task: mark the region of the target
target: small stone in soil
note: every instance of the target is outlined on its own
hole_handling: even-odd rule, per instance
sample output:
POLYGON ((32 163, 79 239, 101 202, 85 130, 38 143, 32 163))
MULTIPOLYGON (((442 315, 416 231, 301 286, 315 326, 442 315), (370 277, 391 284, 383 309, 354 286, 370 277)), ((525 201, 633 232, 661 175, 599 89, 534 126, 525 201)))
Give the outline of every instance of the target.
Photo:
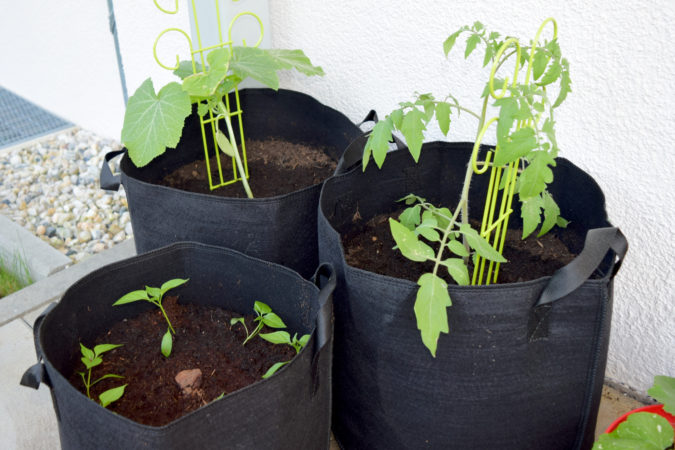
POLYGON ((201 370, 197 368, 198 369, 184 370, 181 371, 176 375, 175 380, 181 389, 184 395, 191 395, 198 389, 201 384, 201 380, 202 374, 201 370))

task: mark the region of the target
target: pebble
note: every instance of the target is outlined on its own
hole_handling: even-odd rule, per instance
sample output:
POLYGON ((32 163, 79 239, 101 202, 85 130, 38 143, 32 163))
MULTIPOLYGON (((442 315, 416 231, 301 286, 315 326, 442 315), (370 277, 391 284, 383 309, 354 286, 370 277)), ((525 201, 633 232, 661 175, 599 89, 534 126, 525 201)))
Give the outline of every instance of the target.
POLYGON ((132 236, 127 203, 123 188, 117 192, 101 191, 99 184, 98 175, 106 153, 121 148, 118 142, 100 137, 89 131, 76 128, 30 145, 0 152, 0 213, 32 232, 77 263, 92 254, 98 253, 132 236))

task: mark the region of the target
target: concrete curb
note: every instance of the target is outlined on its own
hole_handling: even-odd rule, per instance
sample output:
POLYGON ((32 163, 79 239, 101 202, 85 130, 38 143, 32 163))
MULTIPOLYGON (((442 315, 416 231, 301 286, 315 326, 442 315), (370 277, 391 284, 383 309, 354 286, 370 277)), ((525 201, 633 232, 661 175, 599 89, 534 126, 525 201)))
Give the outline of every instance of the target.
POLYGON ((129 239, 105 251, 84 260, 33 284, 0 300, 0 326, 5 324, 32 311, 60 298, 68 287, 87 274, 101 267, 131 256, 136 254, 135 245, 133 239, 129 239))
POLYGON ((27 230, 15 223, 5 216, 0 214, 0 256, 3 260, 11 263, 16 258, 20 258, 24 261, 33 280, 37 281, 45 278, 63 269, 72 263, 71 259, 66 256, 27 230))

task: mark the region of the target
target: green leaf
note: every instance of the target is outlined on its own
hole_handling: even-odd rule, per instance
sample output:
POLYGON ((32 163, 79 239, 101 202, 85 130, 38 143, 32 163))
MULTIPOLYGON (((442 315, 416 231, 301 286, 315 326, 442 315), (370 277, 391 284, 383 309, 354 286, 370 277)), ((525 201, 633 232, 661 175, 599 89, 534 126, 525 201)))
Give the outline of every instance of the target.
POLYGON ((104 353, 114 349, 122 346, 124 344, 101 344, 94 347, 93 351, 96 356, 98 356, 104 353))
POLYGON ((534 231, 541 221, 541 209, 543 206, 543 199, 539 195, 522 200, 521 209, 521 216, 523 220, 523 230, 522 239, 524 239, 534 231))
POLYGON ((311 337, 311 335, 310 334, 306 334, 302 336, 301 336, 298 342, 301 346, 303 348, 306 346, 309 341, 311 337))
POLYGON ((216 135, 216 139, 218 146, 222 152, 231 157, 235 157, 235 151, 229 140, 221 130, 217 130, 216 135))
POLYGON ((544 72, 549 61, 550 57, 547 52, 542 49, 537 49, 534 56, 533 65, 533 69, 532 73, 534 80, 538 80, 544 72))
POLYGON ((82 353, 83 357, 91 361, 92 360, 96 357, 95 352, 85 346, 81 343, 80 342, 81 355, 82 353))
POLYGON ((392 140, 392 122, 386 119, 377 123, 372 130, 367 141, 364 149, 363 164, 364 171, 370 157, 371 151, 377 166, 381 168, 389 148, 389 141, 392 140))
POLYGON ((184 79, 187 77, 196 73, 202 72, 202 68, 200 63, 195 62, 195 66, 196 70, 193 71, 192 61, 184 60, 185 61, 180 61, 179 66, 176 70, 172 73, 182 79, 184 79))
POLYGON ((470 279, 467 266, 461 258, 447 258, 440 263, 447 268, 449 273, 458 285, 467 285, 470 283, 470 279))
POLYGON ((542 195, 543 202, 544 218, 541 228, 539 232, 538 236, 542 236, 552 229, 556 224, 560 214, 560 209, 550 193, 549 194, 546 190, 542 195))
POLYGON ((286 328, 286 326, 282 319, 276 314, 272 312, 267 313, 263 314, 262 318, 262 322, 269 327, 274 328, 286 328))
POLYGON ((467 40, 466 44, 465 55, 465 59, 469 57, 469 55, 473 52, 477 45, 480 41, 480 36, 477 34, 472 34, 467 40))
POLYGON ((569 223, 570 222, 563 218, 564 217, 559 216, 556 221, 556 226, 557 226, 561 228, 566 228, 568 225, 569 223))
POLYGON ((116 301, 112 306, 117 306, 141 300, 145 300, 148 301, 149 299, 147 292, 144 290, 137 290, 128 293, 116 301))
MULTIPOLYGON (((494 105, 499 107, 499 117, 497 125, 497 135, 498 143, 501 147, 506 141, 506 139, 515 121, 518 114, 519 106, 517 100, 511 97, 505 97, 495 101, 494 105)), ((495 91, 498 92, 502 87, 495 85, 495 91)))
POLYGON ((105 391, 99 395, 99 399, 101 404, 104 408, 115 401, 119 400, 123 396, 126 385, 127 384, 111 389, 105 391))
POLYGON ((557 61, 554 60, 550 65, 548 69, 545 74, 538 83, 538 85, 543 86, 549 85, 555 81, 561 76, 562 68, 561 64, 557 61))
POLYGON ((664 404, 664 410, 669 413, 675 415, 675 378, 666 376, 655 376, 653 386, 647 391, 649 395, 656 399, 658 401, 664 404))
POLYGON ((324 72, 321 67, 312 65, 310 59, 305 55, 303 51, 298 49, 294 50, 282 49, 268 49, 267 52, 274 60, 278 69, 295 69, 308 76, 323 76, 324 72))
POLYGON ((261 378, 266 379, 273 375, 277 371, 282 367, 287 364, 291 362, 289 361, 285 361, 287 362, 278 362, 276 363, 272 366, 268 370, 261 378))
POLYGON ((264 303, 259 301, 255 301, 254 306, 254 311, 262 315, 263 314, 271 313, 273 311, 272 310, 270 306, 264 303))
POLYGON ((515 131, 505 139, 499 147, 494 157, 494 164, 501 166, 515 161, 519 158, 525 156, 537 147, 537 143, 534 130, 530 127, 523 127, 515 131))
POLYGON ((444 208, 436 208, 434 211, 434 215, 438 222, 438 227, 442 229, 447 228, 450 222, 449 218, 452 218, 453 215, 448 208, 442 207, 444 208))
POLYGON ((571 85, 571 81, 569 73, 569 64, 566 59, 562 59, 561 63, 562 65, 560 88, 558 96, 553 105, 553 108, 557 108, 567 97, 568 93, 572 92, 571 85))
POLYGON ((130 159, 138 167, 143 167, 155 158, 165 152, 166 148, 175 148, 181 136, 185 118, 191 113, 191 102, 188 94, 182 90, 180 84, 174 82, 164 86, 156 95, 151 79, 146 79, 128 101, 121 137, 122 141, 127 148, 130 159))
POLYGON ((277 74, 277 62, 270 54, 262 49, 255 47, 247 47, 235 46, 233 49, 233 56, 230 64, 230 68, 234 74, 243 80, 250 77, 277 91, 280 83, 277 74))
POLYGON ((663 450, 673 445, 674 429, 665 418, 653 413, 644 412, 634 413, 629 415, 625 422, 621 423, 616 430, 609 434, 604 434, 599 437, 597 442, 593 445, 593 450, 663 450))
POLYGON ((172 349, 173 339, 169 328, 167 331, 163 336, 161 342, 161 354, 168 358, 170 356, 172 349))
POLYGON ((435 258, 433 249, 423 242, 419 240, 416 234, 397 221, 390 218, 389 222, 392 235, 397 244, 398 248, 405 257, 413 261, 420 262, 435 258))
POLYGON ((210 108, 209 107, 207 103, 200 102, 197 106, 197 112, 200 117, 204 117, 207 113, 208 114, 210 108))
POLYGON ((245 319, 242 317, 238 317, 236 318, 231 318, 230 323, 231 326, 233 326, 238 323, 245 324, 245 319))
POLYGON ((436 104, 436 108, 435 112, 439 127, 442 133, 446 136, 449 132, 451 108, 450 104, 443 102, 439 102, 436 104))
POLYGON ((193 97, 203 98, 207 98, 214 95, 220 83, 224 80, 227 75, 230 56, 229 50, 225 48, 222 48, 213 50, 208 54, 207 59, 209 63, 209 67, 207 71, 194 74, 187 77, 183 80, 183 90, 193 97))
POLYGON ((394 128, 399 129, 400 129, 402 123, 403 117, 403 110, 399 109, 398 109, 391 112, 388 117, 390 118, 394 128))
POLYGON ((442 278, 430 273, 425 273, 419 278, 418 283, 419 287, 414 308, 417 322, 417 326, 421 333, 422 341, 434 357, 436 356, 437 343, 440 333, 449 333, 447 314, 447 307, 451 306, 451 300, 447 290, 447 284, 442 278))
POLYGON ((426 129, 426 116, 423 112, 416 108, 414 108, 404 115, 400 129, 404 136, 410 153, 415 161, 416 163, 418 161, 424 137, 423 131, 426 129))
POLYGON ((289 333, 285 331, 275 331, 277 332, 265 333, 260 333, 259 336, 265 340, 274 344, 291 344, 291 339, 289 333))
POLYGON ((472 228, 467 224, 462 224, 459 231, 465 236, 468 244, 472 248, 481 256, 486 259, 497 262, 502 263, 506 262, 506 259, 489 244, 484 238, 479 235, 477 231, 472 228))
POLYGON ((83 362, 87 369, 90 369, 99 365, 102 363, 102 358, 97 356, 92 359, 90 359, 86 357, 82 357, 81 360, 83 362))
POLYGON ((168 281, 162 284, 160 288, 161 292, 162 295, 168 291, 184 284, 188 282, 190 278, 186 279, 183 279, 177 278, 168 281))
POLYGON ((469 253, 463 244, 457 240, 454 240, 454 239, 447 243, 448 248, 455 254, 462 257, 468 257, 469 253))
POLYGON ((483 63, 483 67, 487 66, 487 64, 491 61, 493 56, 494 56, 494 49, 491 45, 487 45, 485 52, 483 63))
MULTIPOLYGON (((396 201, 399 202, 404 201, 406 205, 410 206, 417 202, 419 198, 415 195, 413 194, 409 194, 404 197, 396 201)), ((421 199, 422 203, 425 200, 421 199)))
POLYGON ((475 21, 473 25, 473 29, 476 31, 481 31, 484 27, 484 26, 481 22, 477 21, 475 21))
POLYGON ((420 214, 421 210, 421 205, 417 205, 405 209, 399 216, 399 222, 403 225, 410 230, 414 230, 416 226, 420 224, 421 222, 420 214))
POLYGON ((157 300, 161 298, 162 294, 160 288, 154 287, 146 286, 145 290, 151 300, 157 300))
POLYGON ((519 177, 519 193, 521 200, 539 195, 546 187, 548 183, 553 182, 553 172, 548 165, 555 165, 555 161, 547 152, 536 152, 532 158, 529 165, 522 172, 519 177))
POLYGON ((444 41, 443 46, 443 48, 446 58, 453 47, 459 34, 464 30, 460 29, 452 34, 444 41))

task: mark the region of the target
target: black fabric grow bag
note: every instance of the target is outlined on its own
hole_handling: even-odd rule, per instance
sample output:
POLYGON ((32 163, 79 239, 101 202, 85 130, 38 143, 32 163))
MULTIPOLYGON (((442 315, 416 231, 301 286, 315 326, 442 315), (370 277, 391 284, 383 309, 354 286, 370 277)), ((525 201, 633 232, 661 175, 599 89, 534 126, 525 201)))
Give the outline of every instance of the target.
POLYGON ((194 243, 178 243, 171 246, 109 265, 86 276, 69 288, 59 303, 44 316, 37 319, 34 329, 38 363, 26 372, 21 384, 37 388, 41 381, 50 386, 59 427, 61 446, 66 449, 136 448, 187 449, 197 448, 286 449, 310 449, 329 448, 332 327, 332 292, 336 282, 331 268, 323 265, 316 274, 318 288, 289 269, 246 256, 236 251, 194 243), (283 318, 290 330, 313 334, 309 343, 291 362, 269 378, 227 395, 162 427, 142 425, 113 413, 90 400, 71 385, 66 378, 79 362, 79 342, 91 342, 102 331, 116 322, 154 306, 146 302, 136 303, 120 308, 111 307, 114 300, 125 293, 146 285, 157 286, 173 276, 190 278, 189 283, 175 290, 180 298, 215 301, 217 306, 244 313, 250 313, 254 300, 264 300, 283 318))
MULTIPOLYGON (((181 140, 176 149, 168 149, 166 153, 142 168, 135 167, 126 154, 121 161, 121 178, 112 176, 106 162, 101 171, 101 186, 105 189, 117 190, 121 181, 126 191, 137 253, 141 253, 178 241, 194 241, 236 249, 252 256, 282 264, 295 270, 305 277, 310 277, 319 262, 316 240, 316 212, 321 184, 276 197, 250 199, 228 198, 185 191, 158 185, 157 181, 187 163, 205 158, 198 116, 194 113, 186 121, 181 140)), ((337 160, 348 145, 361 134, 357 126, 341 113, 320 103, 308 95, 288 90, 244 89, 240 94, 245 139, 262 139, 276 137, 292 142, 324 148, 327 154, 337 160)), ((122 151, 106 154, 107 161, 122 151)))
MULTIPOLYGON (((422 344, 413 309, 417 286, 414 282, 376 274, 346 265, 339 232, 349 228, 357 206, 363 220, 397 209, 397 200, 412 192, 438 205, 451 206, 457 201, 472 147, 469 143, 425 143, 418 165, 405 150, 390 153, 381 171, 372 162, 364 174, 360 166, 326 181, 320 198, 319 225, 320 260, 333 263, 339 279, 334 300, 335 332, 333 387, 333 433, 343 448, 394 449, 569 449, 590 448, 601 394, 607 351, 612 305, 612 279, 619 266, 613 259, 623 256, 628 245, 619 231, 607 222, 603 194, 595 182, 585 173, 565 159, 558 159, 552 192, 570 226, 587 238, 583 253, 553 276, 526 282, 487 286, 449 286, 453 306, 448 309, 450 333, 440 337, 436 359, 422 344)), ((482 204, 476 196, 486 190, 486 176, 476 176, 471 191, 475 214, 482 212, 482 204)), ((516 226, 521 212, 516 209, 511 219, 516 226)))

